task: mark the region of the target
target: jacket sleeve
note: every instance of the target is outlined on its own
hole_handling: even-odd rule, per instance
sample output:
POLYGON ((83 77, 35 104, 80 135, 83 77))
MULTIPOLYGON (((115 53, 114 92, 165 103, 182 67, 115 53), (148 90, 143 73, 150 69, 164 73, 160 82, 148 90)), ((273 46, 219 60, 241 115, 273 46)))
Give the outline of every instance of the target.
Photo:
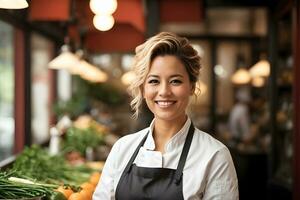
POLYGON ((216 153, 213 157, 209 166, 208 171, 205 190, 203 196, 203 200, 239 200, 238 182, 236 173, 235 169, 229 150, 225 147, 216 152, 216 153))
POLYGON ((117 155, 118 157, 119 146, 119 142, 117 141, 113 146, 110 153, 109 154, 106 161, 101 174, 101 177, 97 185, 92 199, 95 200, 114 200, 115 198, 114 183, 114 179, 115 175, 114 174, 116 171, 116 164, 115 166, 117 155))

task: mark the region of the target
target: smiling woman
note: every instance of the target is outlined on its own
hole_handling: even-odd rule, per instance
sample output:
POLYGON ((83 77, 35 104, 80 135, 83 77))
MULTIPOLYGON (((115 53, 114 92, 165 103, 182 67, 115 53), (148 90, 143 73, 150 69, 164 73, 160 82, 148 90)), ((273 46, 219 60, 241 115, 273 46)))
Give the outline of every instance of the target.
POLYGON ((192 95, 194 91, 194 85, 190 82, 187 71, 181 61, 175 56, 166 55, 164 56, 158 56, 153 60, 148 74, 145 82, 143 86, 143 96, 149 108, 154 115, 157 123, 161 120, 176 124, 181 128, 186 120, 185 110, 188 104, 190 95, 192 95))
POLYGON ((230 153, 226 146, 206 133, 194 127, 186 112, 190 98, 194 93, 200 70, 200 58, 187 39, 163 31, 136 48, 136 54, 134 60, 134 69, 136 76, 130 87, 133 98, 131 105, 135 112, 134 117, 138 117, 140 107, 144 101, 155 116, 149 127, 136 133, 125 136, 116 142, 109 155, 103 169, 101 178, 98 184, 93 197, 94 200, 105 200, 112 199, 123 200, 158 199, 171 200, 196 199, 226 199, 234 200, 238 199, 238 188, 237 177, 230 153))
MULTIPOLYGON (((135 112, 134 116, 137 117, 139 113, 139 108, 142 103, 143 97, 142 92, 144 84, 150 69, 156 57, 159 56, 171 55, 177 58, 177 61, 180 62, 180 65, 184 65, 186 72, 193 87, 195 87, 195 83, 197 82, 200 71, 200 58, 197 52, 185 38, 178 38, 174 35, 166 32, 162 32, 155 37, 150 38, 150 39, 141 45, 136 48, 136 53, 134 61, 133 69, 136 75, 136 79, 134 80, 129 88, 133 97, 131 104, 132 107, 135 112)), ((163 70, 167 69, 165 67, 163 70)))

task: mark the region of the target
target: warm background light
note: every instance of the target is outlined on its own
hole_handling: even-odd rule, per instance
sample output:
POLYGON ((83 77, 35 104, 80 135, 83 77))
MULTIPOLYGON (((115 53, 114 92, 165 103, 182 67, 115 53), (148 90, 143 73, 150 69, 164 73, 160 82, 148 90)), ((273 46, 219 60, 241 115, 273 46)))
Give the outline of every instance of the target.
POLYGON ((61 49, 61 53, 48 64, 48 67, 51 69, 66 69, 68 70, 72 68, 78 64, 79 62, 79 58, 74 54, 70 51, 69 52, 69 48, 67 45, 63 45, 61 49))
POLYGON ((265 85, 265 79, 262 77, 255 77, 251 80, 253 81, 251 82, 254 87, 261 87, 265 85))
POLYGON ((100 30, 101 31, 106 31, 110 30, 113 26, 115 21, 113 17, 110 15, 95 15, 93 19, 93 23, 96 29, 100 30))
POLYGON ((250 82, 251 78, 250 73, 248 72, 249 71, 243 68, 241 68, 239 69, 232 75, 231 80, 234 84, 248 84, 250 82))
MULTIPOLYGON (((196 91, 196 92, 199 92, 199 95, 203 95, 207 92, 207 88, 208 88, 206 84, 202 81, 198 81, 196 84, 196 89, 197 87, 196 91), (198 88, 200 90, 198 91, 197 90, 198 88)), ((197 94, 198 96, 198 93, 197 94)))
POLYGON ((268 61, 266 60, 262 60, 258 62, 253 66, 251 67, 249 71, 252 77, 256 77, 260 76, 265 77, 269 76, 270 72, 270 65, 268 61))
POLYGON ((110 15, 114 13, 117 8, 117 1, 115 0, 90 0, 90 7, 93 13, 97 15, 101 14, 102 15, 110 15))
POLYGON ((107 81, 108 77, 108 75, 95 66, 80 58, 81 57, 80 53, 75 54, 70 51, 68 45, 63 45, 62 48, 61 54, 52 60, 48 65, 49 68, 59 70, 64 69, 68 71, 70 73, 74 75, 79 75, 84 79, 91 82, 103 82, 107 81))
POLYGON ((91 82, 103 82, 107 81, 108 77, 107 74, 102 71, 95 66, 89 63, 84 60, 81 60, 80 62, 81 68, 83 68, 86 70, 81 73, 80 75, 82 78, 87 80, 91 82))

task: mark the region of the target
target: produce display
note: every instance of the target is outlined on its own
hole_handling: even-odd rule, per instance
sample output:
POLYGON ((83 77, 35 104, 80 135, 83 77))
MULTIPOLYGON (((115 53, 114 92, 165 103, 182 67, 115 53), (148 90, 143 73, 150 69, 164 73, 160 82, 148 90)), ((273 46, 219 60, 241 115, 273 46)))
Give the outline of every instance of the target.
POLYGON ((36 183, 23 179, 12 177, 13 173, 1 172, 0 175, 0 199, 17 199, 21 198, 44 197, 44 199, 62 200, 66 200, 66 197, 61 193, 57 191, 55 191, 56 186, 55 185, 36 183))
POLYGON ((33 146, 25 148, 23 152, 19 155, 17 157, 11 168, 5 171, 0 171, 0 199, 20 199, 36 197, 39 199, 48 200, 87 200, 92 199, 92 195, 100 178, 100 174, 99 170, 94 169, 85 164, 77 166, 70 165, 65 159, 63 155, 58 155, 52 156, 44 149, 34 144, 33 146))
POLYGON ((95 148, 105 144, 105 136, 109 133, 109 129, 105 126, 97 122, 88 115, 83 115, 79 117, 78 117, 76 121, 74 121, 71 127, 67 129, 66 133, 63 135, 64 139, 62 143, 62 153, 76 152, 81 154, 81 156, 84 156, 88 147, 91 148, 95 148))
POLYGON ((85 129, 75 128, 77 127, 72 127, 67 130, 67 131, 65 135, 65 140, 64 138, 63 144, 62 151, 66 153, 74 151, 79 152, 81 155, 85 155, 86 151, 88 147, 94 148, 104 143, 104 136, 101 134, 95 134, 95 128, 91 127, 85 129))
POLYGON ((34 145, 29 148, 25 148, 23 151, 16 159, 11 170, 17 175, 17 177, 28 179, 33 178, 39 181, 43 181, 47 183, 51 183, 55 184, 66 183, 73 184, 75 185, 84 182, 88 179, 90 175, 94 170, 84 165, 74 166, 69 165, 66 161, 62 155, 57 155, 53 156, 49 155, 47 151, 36 145, 34 145))
POLYGON ((101 175, 101 170, 103 166, 103 162, 87 162, 85 158, 88 149, 93 149, 105 144, 105 135, 109 132, 106 127, 98 123, 89 116, 84 116, 78 118, 72 125, 61 134, 62 140, 60 146, 60 151, 54 155, 49 153, 48 149, 34 144, 30 147, 25 147, 23 151, 18 155, 10 167, 5 170, 0 170, 0 200, 4 199, 25 200, 90 200, 101 175))

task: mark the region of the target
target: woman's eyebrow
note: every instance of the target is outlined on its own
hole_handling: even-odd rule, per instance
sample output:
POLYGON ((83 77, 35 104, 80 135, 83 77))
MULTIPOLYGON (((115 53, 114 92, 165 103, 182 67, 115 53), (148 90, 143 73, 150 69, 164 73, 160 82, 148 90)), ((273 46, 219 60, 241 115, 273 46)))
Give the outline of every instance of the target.
MULTIPOLYGON (((150 74, 146 77, 149 78, 159 78, 159 76, 154 74, 150 74)), ((179 74, 173 74, 175 75, 171 75, 170 78, 179 77, 183 77, 183 75, 179 74)))
POLYGON ((179 74, 175 74, 170 76, 171 78, 176 77, 183 77, 183 75, 179 74))
POLYGON ((149 78, 159 78, 159 76, 158 75, 150 74, 146 77, 149 78))

